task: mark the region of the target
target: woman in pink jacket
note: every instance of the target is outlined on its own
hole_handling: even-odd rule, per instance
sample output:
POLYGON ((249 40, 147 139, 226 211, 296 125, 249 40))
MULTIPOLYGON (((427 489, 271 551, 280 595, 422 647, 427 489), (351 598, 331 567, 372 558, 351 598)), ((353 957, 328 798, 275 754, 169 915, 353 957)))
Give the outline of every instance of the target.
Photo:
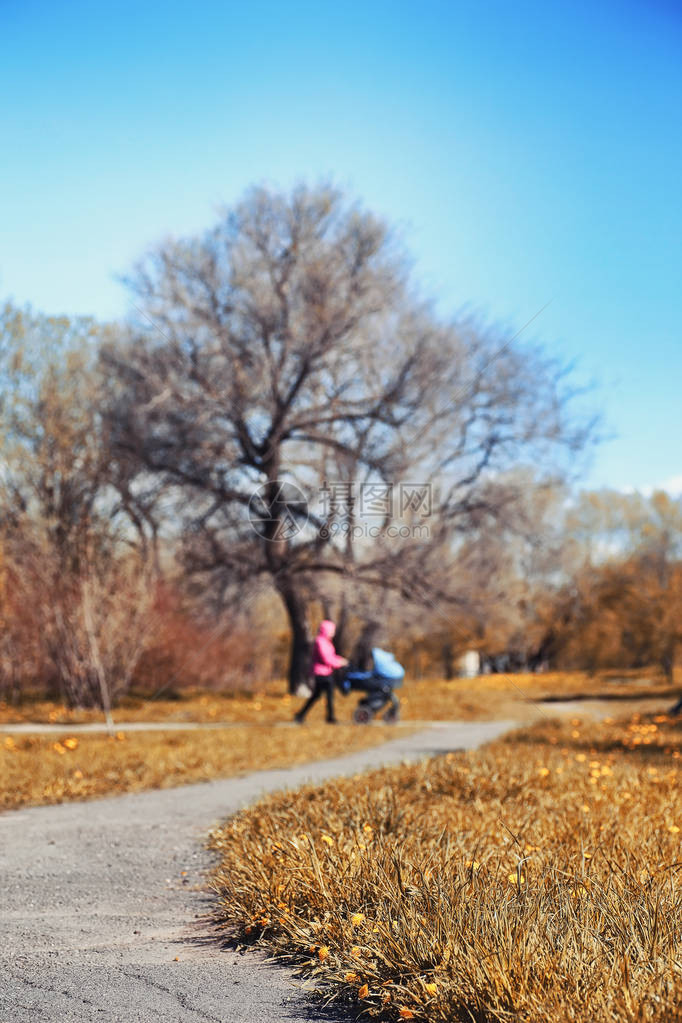
POLYGON ((325 619, 320 625, 314 646, 313 657, 314 691, 303 707, 295 716, 295 721, 302 724, 310 707, 325 693, 327 700, 327 714, 326 719, 328 723, 336 723, 333 701, 334 691, 333 673, 335 669, 347 665, 348 661, 336 653, 332 640, 336 630, 335 624, 331 621, 325 619))

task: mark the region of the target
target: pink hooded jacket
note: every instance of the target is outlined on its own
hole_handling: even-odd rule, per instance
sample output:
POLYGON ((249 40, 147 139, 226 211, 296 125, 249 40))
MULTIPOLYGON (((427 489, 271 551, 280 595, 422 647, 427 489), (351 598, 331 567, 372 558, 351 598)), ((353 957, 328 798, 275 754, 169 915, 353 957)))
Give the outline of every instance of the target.
POLYGON ((331 638, 336 630, 333 621, 325 620, 321 622, 314 646, 313 657, 313 674, 321 676, 329 676, 333 670, 345 664, 345 659, 336 654, 331 638))

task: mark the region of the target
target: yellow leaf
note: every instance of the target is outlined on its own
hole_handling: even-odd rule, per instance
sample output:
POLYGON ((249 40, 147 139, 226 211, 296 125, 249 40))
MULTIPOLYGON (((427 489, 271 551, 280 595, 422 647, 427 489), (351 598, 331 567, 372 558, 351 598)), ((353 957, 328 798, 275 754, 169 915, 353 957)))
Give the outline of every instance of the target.
POLYGON ((671 833, 676 834, 680 832, 680 827, 676 825, 669 825, 667 830, 671 833))
POLYGON ((318 952, 318 960, 323 961, 328 957, 329 953, 329 948, 326 946, 321 946, 318 952))
POLYGON ((543 767, 539 768, 538 773, 541 777, 545 777, 549 775, 550 773, 550 769, 546 767, 543 767))
POLYGON ((330 836, 326 835, 322 835, 322 836, 321 840, 327 844, 327 845, 332 846, 333 844, 333 840, 330 836))
POLYGON ((362 923, 365 919, 365 915, 362 913, 355 913, 351 918, 351 922, 353 926, 357 926, 362 923))
POLYGON ((401 1007, 399 1014, 402 1019, 414 1019, 414 1014, 410 1009, 406 1007, 401 1007))
POLYGON ((357 993, 359 998, 363 999, 367 997, 369 993, 369 989, 366 983, 359 988, 357 993))
POLYGON ((357 974, 352 972, 345 973, 344 979, 346 983, 352 984, 357 982, 359 978, 357 974))
POLYGON ((437 985, 434 983, 426 983, 425 988, 428 993, 433 996, 437 993, 437 985))

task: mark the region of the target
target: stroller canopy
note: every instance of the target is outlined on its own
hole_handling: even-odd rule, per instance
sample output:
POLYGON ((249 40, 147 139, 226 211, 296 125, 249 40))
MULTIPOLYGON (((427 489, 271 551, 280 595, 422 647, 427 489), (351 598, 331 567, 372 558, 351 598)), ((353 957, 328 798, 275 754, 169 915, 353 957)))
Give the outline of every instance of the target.
POLYGON ((380 648, 372 648, 372 654, 374 665, 374 671, 375 675, 381 678, 389 680, 401 680, 404 676, 404 669, 397 661, 394 655, 380 648))

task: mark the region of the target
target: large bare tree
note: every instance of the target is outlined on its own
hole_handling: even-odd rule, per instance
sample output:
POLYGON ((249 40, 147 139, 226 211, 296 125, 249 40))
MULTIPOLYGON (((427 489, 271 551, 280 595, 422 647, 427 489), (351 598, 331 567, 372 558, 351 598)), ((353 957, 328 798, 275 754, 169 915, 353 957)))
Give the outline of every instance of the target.
POLYGON ((293 689, 306 674, 309 637, 306 609, 311 593, 323 594, 330 578, 428 603, 461 600, 454 575, 446 570, 458 538, 494 519, 512 521, 514 504, 522 495, 501 472, 523 462, 556 477, 584 444, 589 431, 569 420, 561 369, 538 349, 468 322, 444 322, 416 293, 406 258, 384 224, 330 187, 300 187, 288 195, 256 188, 202 236, 160 244, 141 261, 129 278, 137 313, 126 344, 110 344, 103 353, 113 385, 111 417, 118 450, 137 460, 141 475, 165 488, 167 509, 173 493, 175 523, 183 522, 187 564, 223 593, 243 594, 254 579, 267 579, 284 601, 292 632, 290 683, 293 689))

